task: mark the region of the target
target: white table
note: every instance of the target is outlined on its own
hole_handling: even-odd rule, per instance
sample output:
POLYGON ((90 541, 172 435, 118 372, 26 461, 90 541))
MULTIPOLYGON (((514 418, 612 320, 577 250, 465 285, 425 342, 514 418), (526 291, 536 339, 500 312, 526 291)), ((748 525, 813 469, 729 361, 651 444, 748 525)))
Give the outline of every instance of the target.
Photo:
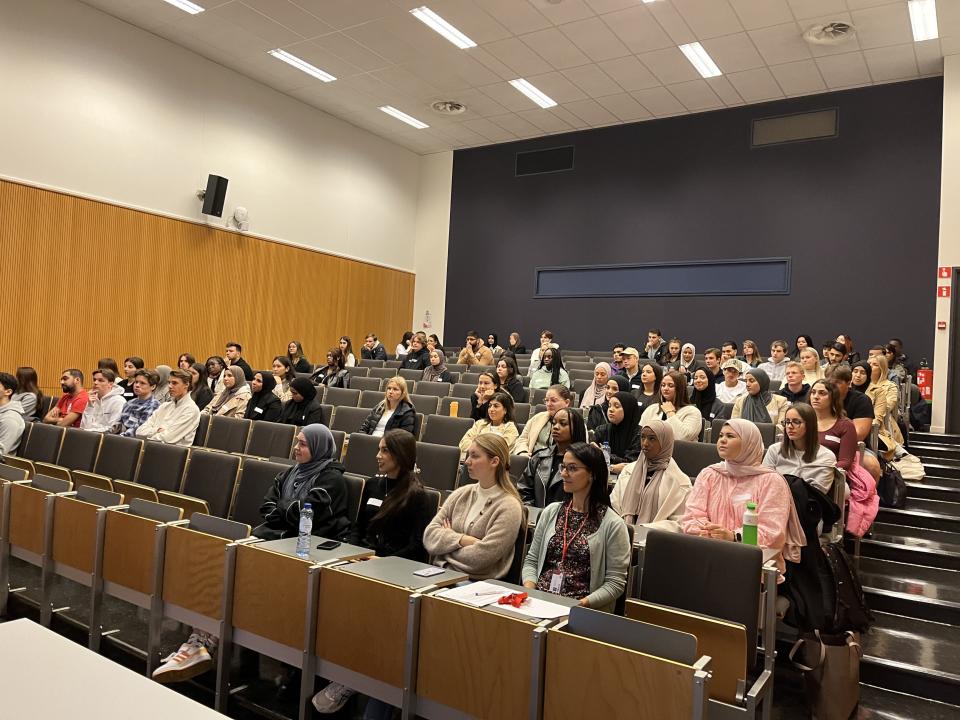
POLYGON ((225 716, 85 648, 27 619, 17 619, 0 625, 0 718, 69 718, 77 720, 223 720, 225 716))

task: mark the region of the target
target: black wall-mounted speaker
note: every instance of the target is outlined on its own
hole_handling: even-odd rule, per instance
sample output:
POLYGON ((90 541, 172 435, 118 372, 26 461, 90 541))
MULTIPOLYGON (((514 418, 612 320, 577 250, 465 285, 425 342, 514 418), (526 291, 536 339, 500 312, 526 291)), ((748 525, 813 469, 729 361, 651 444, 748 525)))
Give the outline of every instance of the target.
POLYGON ((211 174, 208 178, 202 209, 203 214, 221 217, 222 215, 228 182, 227 178, 211 174))

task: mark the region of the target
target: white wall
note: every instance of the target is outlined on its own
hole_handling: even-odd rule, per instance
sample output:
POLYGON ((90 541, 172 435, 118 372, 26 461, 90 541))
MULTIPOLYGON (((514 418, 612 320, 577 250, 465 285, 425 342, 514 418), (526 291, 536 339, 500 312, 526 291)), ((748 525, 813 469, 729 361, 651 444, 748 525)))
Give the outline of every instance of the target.
MULTIPOLYGON (((250 210, 250 233, 412 271, 416 236, 440 237, 417 219, 421 156, 325 114, 162 39, 73 0, 0 0, 0 176, 189 219, 203 219, 195 191, 204 186, 209 172, 230 178, 224 221, 239 204, 250 210)), ((438 218, 440 213, 432 201, 426 204, 438 218)), ((428 170, 437 163, 426 160, 428 170)))
POLYGON ((446 343, 452 345, 460 344, 459 340, 444 338, 445 299, 452 179, 453 152, 424 156, 421 161, 420 184, 420 194, 418 207, 414 266, 416 277, 413 326, 414 331, 423 329, 427 334, 435 333, 446 343), (425 327, 426 312, 430 312, 430 328, 425 327))

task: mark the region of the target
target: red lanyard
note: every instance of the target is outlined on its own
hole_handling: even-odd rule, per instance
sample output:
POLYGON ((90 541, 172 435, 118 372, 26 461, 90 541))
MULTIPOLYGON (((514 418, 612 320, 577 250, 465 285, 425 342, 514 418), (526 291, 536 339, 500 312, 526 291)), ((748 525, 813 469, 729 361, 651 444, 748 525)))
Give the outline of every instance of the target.
POLYGON ((584 528, 587 520, 587 513, 584 514, 584 518, 580 526, 569 540, 567 540, 567 534, 569 514, 572 503, 568 503, 564 520, 564 524, 562 546, 561 564, 564 564, 569 547, 584 528))

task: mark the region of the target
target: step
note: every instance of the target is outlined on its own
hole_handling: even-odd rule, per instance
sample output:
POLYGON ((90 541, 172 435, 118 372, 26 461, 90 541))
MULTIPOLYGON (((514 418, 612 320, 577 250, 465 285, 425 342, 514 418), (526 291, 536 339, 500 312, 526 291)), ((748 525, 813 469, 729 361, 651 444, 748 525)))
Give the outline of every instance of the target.
POLYGON ((861 540, 860 547, 861 556, 945 569, 960 570, 960 532, 954 533, 938 530, 878 522, 872 526, 869 536, 861 540))
POLYGON ((862 638, 863 658, 861 665, 861 682, 946 703, 955 703, 960 693, 960 628, 945 624, 905 617, 883 612, 875 612, 877 622, 862 638))
POLYGON ((960 461, 960 445, 942 445, 912 442, 909 449, 910 453, 922 458, 943 458, 955 461, 960 461))
POLYGON ((956 720, 960 715, 960 706, 943 703, 871 685, 861 684, 859 711, 856 717, 861 720, 956 720))
POLYGON ((926 475, 958 479, 960 476, 960 466, 942 458, 921 458, 926 475))
POLYGON ((873 558, 861 557, 859 565, 859 576, 871 609, 916 618, 960 626, 960 571, 919 566, 898 562, 873 558))
POLYGON ((920 480, 906 482, 909 497, 913 498, 942 500, 960 503, 960 479, 928 476, 920 480))
POLYGON ((960 445, 960 435, 952 435, 935 433, 913 432, 909 434, 911 442, 950 445, 960 445))
POLYGON ((960 503, 938 500, 915 498, 908 498, 905 509, 886 508, 880 507, 876 520, 881 522, 916 527, 922 527, 960 533, 960 503))

